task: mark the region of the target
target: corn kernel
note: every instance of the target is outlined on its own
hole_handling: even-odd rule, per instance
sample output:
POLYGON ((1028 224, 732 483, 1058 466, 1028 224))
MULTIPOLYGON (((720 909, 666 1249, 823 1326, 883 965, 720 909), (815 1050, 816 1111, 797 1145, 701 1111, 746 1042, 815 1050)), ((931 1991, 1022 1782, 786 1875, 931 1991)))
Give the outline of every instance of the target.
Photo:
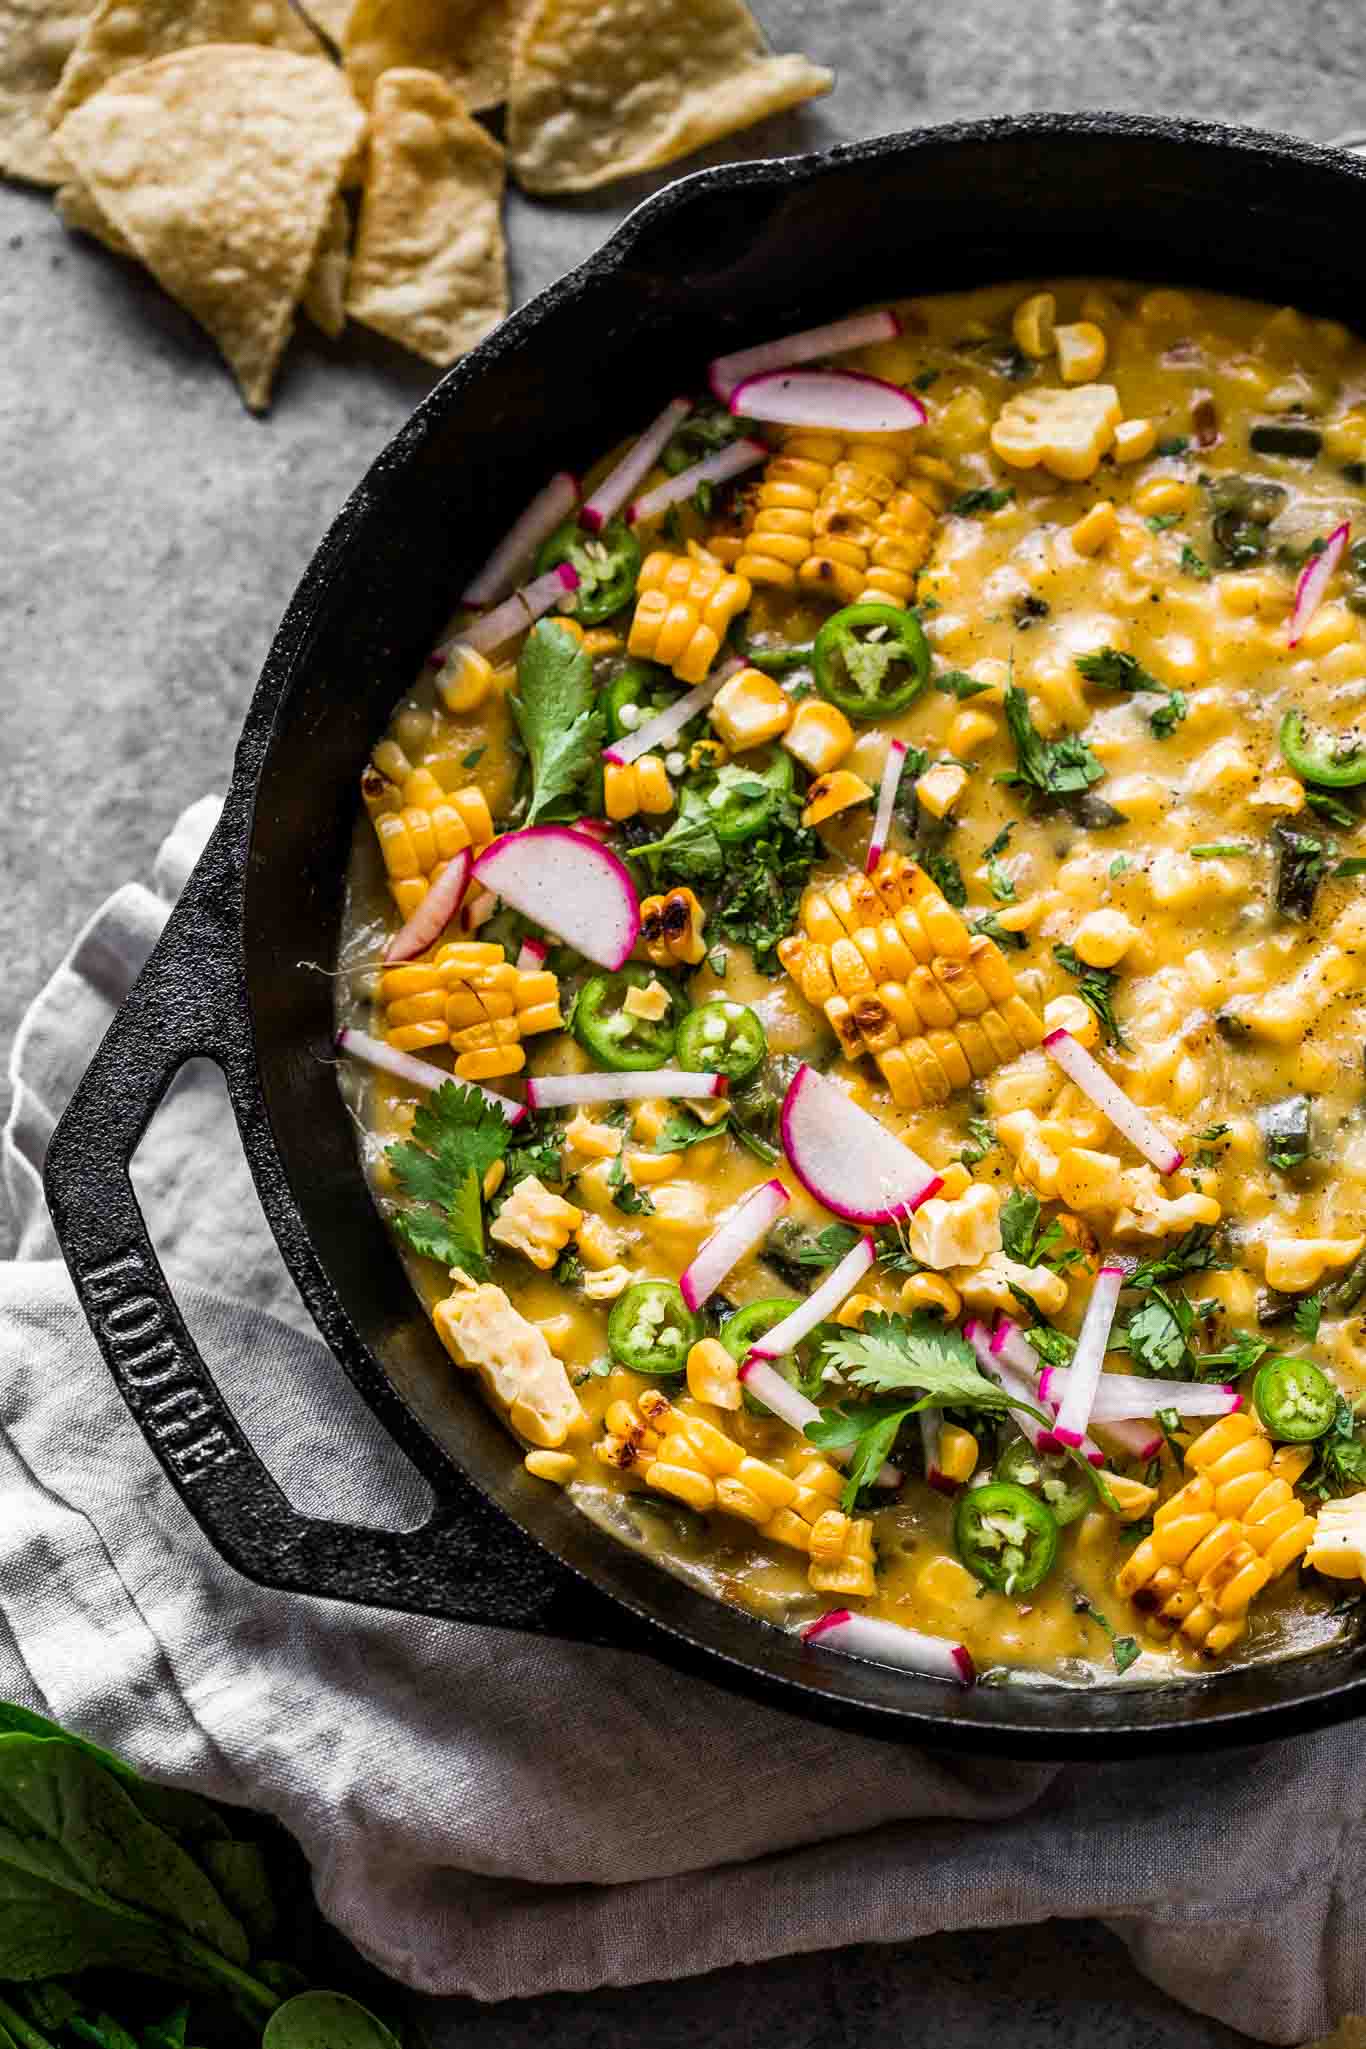
POLYGON ((727 747, 736 753, 757 747, 785 734, 792 717, 792 704, 777 682, 758 669, 744 668, 731 677, 712 700, 708 716, 727 747))
POLYGON ((821 777, 811 784, 802 816, 802 824, 809 828, 820 824, 839 813, 857 804, 871 801, 873 793, 869 785, 851 771, 839 769, 821 777))
POLYGON ((1054 347, 1056 301, 1052 293, 1043 292, 1029 296, 1016 307, 1012 320, 1012 336, 1022 353, 1037 360, 1046 357, 1054 347))
POLYGON ((849 721, 837 707, 814 697, 803 701, 797 706, 789 726, 782 739, 782 745, 815 776, 824 776, 834 769, 854 745, 854 733, 849 721))
POLYGON ((918 802, 936 818, 941 819, 952 809, 967 788, 969 778, 966 770, 957 764, 939 763, 917 779, 915 790, 918 802))
POLYGON ((1151 453, 1156 441, 1156 429, 1153 420, 1142 418, 1120 420, 1115 430, 1113 454, 1118 463, 1127 463, 1143 459, 1151 453))
POLYGON ((1094 555, 1114 539, 1120 529, 1113 501, 1100 499, 1070 530, 1070 537, 1073 548, 1084 557, 1094 555))
POLYGON ((1105 363, 1107 348, 1105 334, 1090 320, 1057 326, 1053 332, 1062 381, 1066 385, 1085 385, 1098 377, 1105 363))
POLYGON ((570 1453, 540 1449, 536 1449, 526 1454, 523 1462, 526 1470, 535 1477, 563 1487, 573 1478, 577 1464, 576 1458, 570 1453))

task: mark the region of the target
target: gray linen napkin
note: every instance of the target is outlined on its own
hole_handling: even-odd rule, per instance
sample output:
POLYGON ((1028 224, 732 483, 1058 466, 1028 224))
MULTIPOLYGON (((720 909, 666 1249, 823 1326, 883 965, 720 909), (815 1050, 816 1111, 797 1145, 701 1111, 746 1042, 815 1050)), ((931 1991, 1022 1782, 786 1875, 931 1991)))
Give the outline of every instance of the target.
MULTIPOLYGON (((42 1204, 39 1176, 46 1139, 96 1040, 144 960, 218 810, 208 799, 187 813, 161 851, 153 891, 128 883, 96 914, 28 1014, 13 1052, 14 1105, 3 1143, 3 1172, 21 1231, 19 1257, 0 1272, 0 1689, 120 1750, 152 1774, 276 1814, 306 1849, 322 1910, 378 1966, 417 1989, 489 1998, 662 1979, 775 1955, 959 1928, 1099 1914, 1119 1931, 1142 1969, 1175 1997, 1271 2043, 1297 2043, 1366 2001, 1362 1736, 1356 1729, 1204 1759, 1066 1770, 955 1761, 827 1731, 673 1676, 645 1658, 282 1595, 246 1583, 201 1538, 126 1413, 75 1304, 42 1204)), ((425 1486, 381 1436, 309 1324, 261 1218, 214 1069, 185 1069, 138 1154, 138 1192, 212 1372, 286 1492, 304 1510, 396 1528, 423 1518, 425 1486)))

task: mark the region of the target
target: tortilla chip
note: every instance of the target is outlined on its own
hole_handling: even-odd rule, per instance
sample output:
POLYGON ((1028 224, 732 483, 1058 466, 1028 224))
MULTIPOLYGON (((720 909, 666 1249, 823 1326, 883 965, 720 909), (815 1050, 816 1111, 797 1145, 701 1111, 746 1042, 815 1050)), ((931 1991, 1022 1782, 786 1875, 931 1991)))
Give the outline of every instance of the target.
POLYGON ((352 0, 299 0, 301 12, 339 49, 342 44, 352 0))
POLYGON ((295 13, 287 0, 99 0, 69 59, 48 105, 48 119, 52 129, 116 75, 173 51, 206 43, 263 45, 321 57, 327 54, 321 42, 295 13))
POLYGON ((502 147, 464 110, 448 86, 433 73, 399 68, 382 76, 374 93, 369 160, 347 301, 350 315, 440 366, 447 367, 494 328, 507 312, 506 256, 501 223, 504 164, 502 147))
POLYGON ((83 185, 73 181, 61 186, 55 196, 57 211, 68 231, 83 233, 99 241, 117 256, 137 260, 132 246, 104 215, 90 193, 83 185))
POLYGON ((519 39, 509 97, 508 150, 512 173, 527 190, 542 193, 586 189, 664 164, 726 134, 831 89, 832 73, 800 57, 765 54, 758 24, 742 0, 539 0, 519 39))
POLYGON ((354 0, 342 43, 343 60, 358 96, 368 105, 380 75, 393 68, 419 68, 441 76, 471 112, 494 106, 507 99, 517 33, 534 0, 354 0))
POLYGON ((346 319, 345 303, 350 259, 351 219, 345 202, 339 195, 333 200, 324 232, 302 297, 302 308, 313 323, 332 339, 338 338, 344 330, 346 319))
POLYGON ((264 47, 201 45, 129 70, 70 114, 57 132, 57 144, 102 214, 173 297, 210 332, 237 375, 247 405, 262 409, 323 236, 344 166, 360 142, 365 120, 338 69, 328 61, 264 47))
POLYGON ((78 0, 0 0, 0 173, 44 185, 59 185, 68 173, 52 141, 44 108, 76 43, 91 6, 78 0))

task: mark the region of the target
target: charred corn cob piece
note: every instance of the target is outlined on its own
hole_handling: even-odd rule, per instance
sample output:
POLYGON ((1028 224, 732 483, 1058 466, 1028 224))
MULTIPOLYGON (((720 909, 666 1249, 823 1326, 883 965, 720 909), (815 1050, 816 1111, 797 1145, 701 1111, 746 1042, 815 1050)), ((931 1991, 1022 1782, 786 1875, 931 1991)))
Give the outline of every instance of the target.
POLYGON ((751 523, 735 568, 749 583, 824 591, 843 604, 866 598, 904 605, 913 593, 916 573, 927 555, 936 518, 946 502, 940 463, 910 454, 902 434, 853 438, 799 429, 787 435, 781 452, 772 458, 754 495, 751 523))
POLYGON ((362 775, 362 799, 374 824, 392 896, 403 918, 410 917, 448 861, 459 851, 486 846, 494 836, 493 821, 484 793, 474 785, 447 792, 429 767, 414 768, 395 741, 385 741, 375 749, 373 760, 362 775))
POLYGON ((461 1079, 474 1080, 518 1072, 526 1062, 521 1043, 527 1036, 562 1027, 557 977, 548 970, 523 971, 507 961, 501 946, 471 940, 442 944, 430 957, 384 971, 377 994, 384 1007, 384 1036, 401 1051, 419 1051, 450 1043, 457 1053, 455 1072, 461 1079))
POLYGON ((844 1480, 833 1466, 799 1445, 794 1473, 752 1456, 692 1404, 675 1406, 658 1389, 645 1391, 634 1404, 618 1400, 605 1412, 606 1435, 593 1446, 596 1458, 619 1471, 637 1471, 647 1486, 681 1500, 699 1512, 721 1511, 738 1518, 775 1541, 810 1555, 809 1582, 819 1591, 866 1597, 875 1591, 872 1522, 846 1516, 837 1507, 844 1480))
POLYGON ((1241 1410, 1222 1418, 1194 1440, 1185 1453, 1186 1484, 1155 1512, 1151 1534, 1140 1542, 1115 1577, 1115 1591, 1129 1598, 1155 1632, 1167 1635, 1179 1632, 1202 1657, 1214 1659, 1244 1635, 1251 1601, 1309 1548, 1316 1525, 1277 1466, 1273 1444, 1256 1419, 1241 1410))
POLYGON ((954 1092, 1041 1041, 1043 1025, 1017 990, 1013 971, 993 940, 972 933, 919 866, 902 855, 886 854, 872 877, 851 876, 824 889, 809 890, 802 904, 802 929, 779 943, 779 958, 807 1001, 824 1011, 848 1059, 872 1055, 898 1106, 913 1108, 944 1102, 954 1092))
POLYGON ((628 642, 629 653, 669 666, 680 680, 695 685, 707 676, 733 619, 749 605, 752 587, 742 574, 733 573, 694 541, 685 556, 661 549, 647 555, 638 579, 637 599, 628 642))
POLYGON ((691 888, 681 887, 663 895, 650 896, 641 903, 641 935, 649 960, 657 967, 678 963, 698 965, 707 951, 702 936, 706 912, 691 888))

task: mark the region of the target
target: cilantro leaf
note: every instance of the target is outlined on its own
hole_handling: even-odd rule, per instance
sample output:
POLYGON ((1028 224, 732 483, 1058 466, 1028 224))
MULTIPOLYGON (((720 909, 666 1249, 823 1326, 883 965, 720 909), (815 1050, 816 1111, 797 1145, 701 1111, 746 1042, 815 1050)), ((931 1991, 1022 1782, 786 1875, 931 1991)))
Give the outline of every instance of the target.
POLYGON ((854 1447, 840 1501, 846 1512, 853 1508, 859 1494, 874 1483, 894 1445, 901 1428, 914 1412, 910 1406, 869 1405, 848 1413, 835 1409, 823 1410, 819 1419, 808 1424, 804 1433, 808 1440, 824 1450, 854 1447))
POLYGON ((950 516, 963 517, 996 512, 1012 501, 1015 495, 1013 487, 977 487, 961 494, 949 507, 950 516))
POLYGON ((560 623, 544 619, 531 630, 518 663, 518 691, 508 700, 530 762, 532 777, 531 795, 524 823, 530 824, 561 799, 568 797, 596 764, 603 734, 602 716, 593 699, 590 656, 560 623))
POLYGON ((823 847, 816 833, 779 818, 760 835, 744 843, 743 859, 723 865, 713 913, 715 930, 724 938, 749 946, 756 968, 762 973, 771 970, 778 942, 791 931, 804 888, 823 847))
POLYGON ((1105 776, 1103 765, 1079 737, 1071 734, 1058 741, 1045 741, 1033 724, 1025 691, 1010 683, 1003 699, 1007 722, 1016 750, 1017 770, 997 779, 1009 783, 1026 785, 1053 796, 1082 791, 1105 776))
POLYGON ((476 1089, 447 1081, 415 1112, 411 1139, 388 1147, 386 1157, 400 1186, 421 1208, 399 1208, 392 1217, 396 1230, 412 1250, 448 1266, 459 1266, 478 1279, 488 1272, 483 1226, 482 1182, 489 1168, 507 1153, 512 1130, 501 1113, 476 1089))
POLYGON ((1149 673, 1132 654, 1106 646, 1093 653, 1076 657, 1076 667, 1082 676, 1101 687, 1134 693, 1149 692, 1161 696, 1164 701, 1149 716, 1150 727, 1157 738, 1168 737, 1187 714, 1187 700, 1181 691, 1168 688, 1149 673))
POLYGON ((1194 1311, 1183 1296, 1170 1297, 1158 1288, 1153 1288, 1130 1318, 1126 1336, 1135 1369, 1148 1376, 1177 1378, 1187 1374, 1190 1362, 1189 1338, 1194 1326, 1194 1311))
POLYGON ((611 1192, 610 1199, 614 1207, 624 1214, 637 1215, 650 1215, 656 1213, 653 1201, 645 1190, 638 1187, 626 1172, 623 1156, 619 1153, 609 1167, 606 1178, 607 1184, 611 1192))
POLYGON ((684 789, 675 821, 660 838, 632 848, 632 859, 645 859, 657 881, 662 873, 679 881, 713 881, 723 873, 725 863, 723 849, 711 823, 711 814, 704 794, 694 786, 684 789))
POLYGON ((1079 1248, 1070 1245, 1057 1217, 1043 1223, 1041 1205, 1037 1196, 1025 1188, 1014 1187, 1000 1209, 999 1220, 1003 1249, 1008 1257, 1025 1266, 1048 1265, 1059 1272, 1080 1257, 1079 1248))
POLYGON ((934 679, 934 686, 937 691, 964 701, 989 690, 991 685, 977 680, 965 671, 952 669, 942 673, 934 679))
POLYGON ((1327 1435, 1318 1442, 1314 1463, 1306 1474, 1302 1484, 1304 1492, 1323 1499, 1354 1491, 1366 1485, 1366 1444, 1358 1434, 1358 1419, 1355 1409, 1340 1396, 1334 1421, 1327 1435))
POLYGON ((1074 1600, 1074 1612, 1087 1614, 1110 1640, 1113 1659, 1117 1673, 1122 1674, 1141 1656, 1140 1646, 1133 1636, 1118 1634, 1113 1624, 1105 1614, 1093 1605, 1085 1595, 1078 1591, 1074 1600))
POLYGON ((1089 966, 1080 959, 1071 945, 1054 945, 1053 953, 1060 966, 1078 979, 1078 995, 1101 1023, 1107 1042, 1118 1048, 1126 1047, 1127 1041, 1114 1012, 1114 990, 1120 976, 1113 970, 1089 966))
POLYGON ((997 1142, 996 1132, 989 1119, 984 1116, 970 1117, 967 1124, 969 1142, 960 1150, 959 1158, 962 1165, 970 1168, 979 1163, 993 1149, 997 1142))
POLYGON ((968 1406, 1003 1411, 1011 1404, 1003 1389, 982 1374, 972 1349, 958 1333, 921 1309, 909 1320, 899 1315, 871 1315, 862 1327, 832 1338, 826 1348, 826 1359, 857 1387, 881 1394, 915 1390, 920 1398, 911 1406, 914 1411, 927 1406, 968 1406))
POLYGON ((1145 1290, 1186 1272, 1223 1270, 1228 1262, 1219 1255, 1212 1226, 1194 1226, 1153 1259, 1140 1264, 1130 1275, 1126 1285, 1136 1290, 1145 1290))
POLYGON ((921 863, 948 903, 956 909, 965 908, 967 901, 967 889, 957 859, 941 850, 927 850, 922 854, 921 863))
POLYGON ((1182 571, 1200 581, 1208 581, 1213 573, 1210 567, 1190 543, 1184 543, 1182 549, 1180 559, 1180 566, 1182 571))
POLYGON ((1308 1343, 1313 1343, 1318 1337, 1323 1311, 1323 1293, 1319 1290, 1299 1300, 1295 1305, 1292 1315, 1292 1323, 1297 1334, 1308 1343))

